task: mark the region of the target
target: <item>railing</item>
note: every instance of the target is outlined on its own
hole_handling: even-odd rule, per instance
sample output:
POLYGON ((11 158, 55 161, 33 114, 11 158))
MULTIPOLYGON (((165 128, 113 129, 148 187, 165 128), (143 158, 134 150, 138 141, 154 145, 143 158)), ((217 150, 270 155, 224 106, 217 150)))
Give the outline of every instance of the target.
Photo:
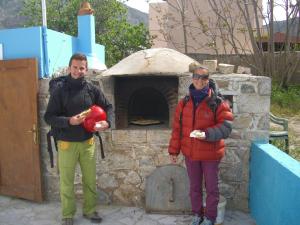
POLYGON ((274 115, 270 112, 269 114, 270 118, 270 122, 274 123, 275 124, 279 125, 283 128, 282 129, 281 131, 270 131, 269 138, 271 144, 273 140, 279 139, 283 139, 285 142, 285 149, 286 153, 289 153, 289 145, 288 128, 288 120, 284 118, 278 117, 274 115))

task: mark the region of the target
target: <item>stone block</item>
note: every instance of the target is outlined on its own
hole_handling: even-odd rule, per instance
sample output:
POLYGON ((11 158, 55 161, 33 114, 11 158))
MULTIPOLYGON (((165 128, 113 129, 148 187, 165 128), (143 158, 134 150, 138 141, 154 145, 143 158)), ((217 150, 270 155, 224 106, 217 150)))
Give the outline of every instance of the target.
POLYGON ((203 60, 203 66, 207 67, 210 73, 215 73, 217 68, 217 60, 203 60))
POLYGON ((179 77, 178 94, 178 101, 185 96, 188 92, 188 88, 191 83, 192 83, 192 78, 191 76, 192 75, 188 76, 179 77))
POLYGON ((38 100, 39 107, 40 111, 46 111, 49 99, 49 97, 48 97, 49 95, 39 95, 38 100))
MULTIPOLYGON (((235 190, 234 186, 231 185, 227 183, 222 182, 220 183, 219 184, 219 188, 221 195, 222 195, 227 199, 233 198, 235 190)), ((228 208, 227 205, 226 208, 228 208)))
POLYGON ((239 164, 221 164, 220 167, 220 175, 222 179, 222 180, 226 180, 226 182, 230 181, 233 182, 241 182, 243 179, 242 173, 243 167, 242 163, 237 163, 239 164))
POLYGON ((243 114, 241 114, 235 115, 235 116, 233 124, 233 128, 235 129, 238 129, 249 128, 252 120, 251 116, 247 113, 243 114))
POLYGON ((242 136, 241 133, 242 135, 241 131, 243 130, 239 129, 233 129, 229 137, 231 139, 233 139, 237 140, 242 139, 242 136))
POLYGON ((105 192, 98 187, 97 188, 97 195, 98 199, 97 200, 100 205, 108 205, 112 203, 112 200, 110 194, 105 192))
POLYGON ((244 130, 243 133, 243 138, 249 140, 253 141, 257 141, 265 143, 268 143, 269 139, 269 131, 267 130, 257 130, 253 131, 249 130, 244 130))
MULTIPOLYGON (((132 157, 128 154, 124 153, 122 154, 118 153, 114 153, 113 156, 110 157, 108 164, 109 168, 113 169, 110 171, 123 170, 132 170, 137 167, 136 166, 137 162, 134 160, 132 160, 132 157)), ((107 158, 106 160, 108 160, 107 158)))
POLYGON ((253 83, 243 83, 242 85, 241 83, 241 88, 240 92, 243 94, 254 94, 258 91, 255 90, 257 89, 255 84, 253 83))
POLYGON ((167 129, 169 130, 147 130, 147 142, 150 143, 168 143, 171 136, 171 130, 167 129))
POLYGON ((38 118, 40 128, 49 128, 49 125, 45 122, 44 117, 45 112, 40 112, 38 118))
POLYGON ((113 95, 114 86, 113 79, 110 77, 107 78, 106 76, 105 78, 103 78, 100 80, 98 80, 100 84, 100 85, 103 89, 104 93, 111 93, 109 94, 113 95))
POLYGON ((222 64, 222 63, 218 65, 218 69, 220 73, 225 74, 230 74, 234 72, 234 65, 228 64, 222 64))
MULTIPOLYGON (((250 142, 247 140, 234 139, 232 138, 228 138, 226 139, 225 140, 225 146, 228 147, 237 147, 246 146, 246 148, 250 148, 251 142, 250 142)), ((234 130, 237 132, 241 133, 241 130, 234 130)))
POLYGON ((217 82, 219 89, 226 90, 230 89, 229 88, 229 84, 231 83, 227 80, 218 80, 215 82, 217 82))
POLYGON ((251 74, 251 68, 248 67, 238 66, 237 73, 240 74, 251 74))
POLYGON ((267 77, 260 77, 261 79, 259 80, 258 87, 258 92, 259 94, 264 96, 265 95, 270 96, 271 94, 271 78, 267 77))
POLYGON ((142 180, 138 173, 137 173, 134 171, 130 171, 124 180, 124 184, 129 184, 133 185, 138 186, 140 185, 142 180))
POLYGON ((38 83, 39 87, 39 94, 42 95, 48 95, 49 92, 48 91, 49 87, 49 83, 50 79, 48 78, 46 79, 39 79, 38 83))
POLYGON ((146 130, 112 130, 112 142, 115 143, 143 143, 147 142, 147 134, 146 130))
POLYGON ((237 151, 237 147, 228 147, 227 146, 226 151, 224 158, 222 160, 222 164, 226 164, 230 165, 239 164, 241 161, 239 157, 236 152, 237 151))
POLYGON ((104 173, 99 176, 97 180, 98 180, 98 182, 99 186, 103 189, 112 188, 117 188, 119 185, 118 181, 115 178, 115 177, 110 174, 104 173))
POLYGON ((270 96, 262 96, 256 95, 242 94, 244 95, 236 96, 236 104, 238 112, 239 113, 265 113, 270 111, 270 96))
POLYGON ((255 115, 258 117, 257 128, 260 130, 269 130, 270 127, 269 114, 267 111, 266 113, 262 114, 255 115))
POLYGON ((141 205, 142 190, 141 190, 133 185, 125 184, 121 184, 114 192, 114 202, 118 202, 123 204, 126 205, 133 205, 137 206, 141 205))

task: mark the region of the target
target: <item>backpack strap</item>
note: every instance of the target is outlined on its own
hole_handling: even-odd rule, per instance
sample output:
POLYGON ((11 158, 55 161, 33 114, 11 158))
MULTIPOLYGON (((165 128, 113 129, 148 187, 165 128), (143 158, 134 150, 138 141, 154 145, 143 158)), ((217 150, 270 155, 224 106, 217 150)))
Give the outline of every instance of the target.
POLYGON ((105 158, 103 144, 101 136, 99 132, 95 132, 94 134, 98 137, 100 145, 101 158, 104 159, 105 158))
POLYGON ((93 90, 91 86, 92 84, 91 83, 87 81, 86 87, 89 95, 93 103, 95 104, 96 98, 95 100, 95 96, 93 90))
MULTIPOLYGON (((105 157, 104 151, 102 138, 100 134, 100 132, 96 131, 98 132, 94 132, 94 135, 97 136, 99 141, 100 147, 101 158, 104 159, 105 157)), ((91 83, 87 81, 86 87, 90 97, 94 105, 95 104, 95 100, 96 101, 94 93, 91 85, 92 85, 91 83)))
POLYGON ((47 132, 47 147, 49 155, 51 168, 55 167, 54 166, 53 153, 51 141, 51 137, 52 133, 51 135, 51 130, 47 132))
POLYGON ((183 135, 182 132, 182 118, 183 110, 188 101, 189 101, 190 97, 191 96, 187 95, 182 99, 183 104, 180 114, 179 120, 180 126, 180 138, 181 140, 183 135))
POLYGON ((223 100, 222 96, 218 95, 213 90, 212 96, 208 102, 207 101, 208 106, 212 111, 214 115, 214 119, 215 123, 217 121, 216 114, 218 106, 223 102, 223 100))
MULTIPOLYGON (((54 166, 53 149, 53 148, 51 140, 51 135, 53 138, 56 151, 58 151, 57 142, 57 140, 55 136, 55 128, 51 127, 49 131, 48 131, 46 135, 47 137, 47 148, 49 155, 51 168, 55 167, 54 166)), ((51 96, 54 92, 55 91, 59 88, 62 88, 64 85, 67 78, 67 74, 66 76, 61 76, 53 78, 49 81, 49 88, 48 90, 51 96)), ((67 99, 64 94, 63 97, 63 105, 66 101, 67 103, 67 99), (66 99, 64 99, 65 97, 66 99)))

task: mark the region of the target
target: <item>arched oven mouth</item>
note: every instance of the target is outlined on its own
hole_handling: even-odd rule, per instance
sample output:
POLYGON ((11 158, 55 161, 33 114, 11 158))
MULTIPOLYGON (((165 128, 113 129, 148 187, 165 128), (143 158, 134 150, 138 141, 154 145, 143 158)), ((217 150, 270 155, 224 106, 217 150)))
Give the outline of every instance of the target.
POLYGON ((144 126, 151 126, 155 125, 168 124, 169 117, 169 113, 168 104, 161 92, 152 87, 144 87, 135 91, 131 96, 129 100, 128 107, 128 121, 129 125, 144 126))
POLYGON ((134 77, 123 77, 115 79, 115 93, 116 115, 116 129, 159 129, 170 128, 171 124, 170 122, 177 103, 178 77, 142 76, 136 76, 134 77))

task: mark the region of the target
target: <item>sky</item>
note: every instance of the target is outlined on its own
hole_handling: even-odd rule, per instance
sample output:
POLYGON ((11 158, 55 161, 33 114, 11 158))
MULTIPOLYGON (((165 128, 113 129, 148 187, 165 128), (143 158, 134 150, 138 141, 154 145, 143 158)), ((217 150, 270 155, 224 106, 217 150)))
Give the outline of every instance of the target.
POLYGON ((133 8, 135 8, 143 12, 148 13, 149 9, 149 3, 147 2, 162 2, 162 0, 149 0, 151 1, 143 0, 130 0, 127 2, 125 2, 125 4, 133 8))
MULTIPOLYGON (((162 0, 128 0, 125 4, 133 8, 135 8, 143 12, 148 13, 149 9, 149 3, 147 2, 162 2, 162 0)), ((283 10, 279 7, 275 7, 274 14, 276 16, 276 20, 278 21, 286 19, 284 18, 285 14, 283 10)), ((283 0, 275 0, 275 2, 281 3, 285 1, 283 0)), ((263 0, 263 5, 266 6, 267 0, 263 0)), ((265 7, 264 7, 265 9, 267 8, 265 7)))

